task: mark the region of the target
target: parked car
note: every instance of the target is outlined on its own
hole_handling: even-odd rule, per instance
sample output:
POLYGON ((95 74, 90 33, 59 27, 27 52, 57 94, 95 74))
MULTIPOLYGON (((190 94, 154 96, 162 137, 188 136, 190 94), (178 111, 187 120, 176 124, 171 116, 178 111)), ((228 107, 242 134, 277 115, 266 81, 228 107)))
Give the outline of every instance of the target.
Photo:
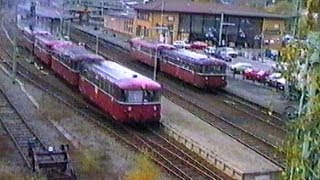
POLYGON ((286 81, 282 76, 281 78, 281 73, 274 73, 270 75, 266 78, 266 83, 270 86, 274 87, 278 87, 279 89, 284 90, 286 82, 286 81))
POLYGON ((237 58, 238 54, 239 53, 232 48, 228 47, 222 47, 217 49, 219 50, 217 51, 220 51, 227 54, 229 56, 233 58, 237 58))
POLYGON ((273 64, 272 67, 275 72, 279 72, 286 71, 288 67, 288 64, 286 63, 275 63, 277 64, 273 64))
POLYGON ((280 90, 284 90, 286 85, 286 81, 285 78, 282 77, 276 80, 276 87, 280 89, 280 90))
POLYGON ((216 51, 216 48, 211 46, 207 46, 209 47, 205 48, 204 52, 206 53, 204 54, 211 55, 215 55, 216 51))
POLYGON ((262 70, 258 69, 254 69, 250 68, 251 69, 247 69, 244 71, 244 75, 246 79, 248 79, 260 82, 265 82, 267 77, 272 73, 269 71, 262 70))
POLYGON ((216 51, 214 55, 215 58, 225 61, 230 62, 232 61, 232 57, 227 54, 226 52, 222 51, 216 51))
POLYGON ((252 69, 252 65, 249 63, 244 63, 240 62, 232 65, 230 65, 230 69, 236 73, 245 73, 243 72, 247 69, 252 69))
POLYGON ((173 44, 174 46, 178 48, 183 48, 188 49, 192 46, 184 41, 175 41, 173 44))
POLYGON ((198 41, 196 41, 192 43, 191 46, 192 49, 197 49, 202 50, 208 47, 208 44, 204 42, 198 41))

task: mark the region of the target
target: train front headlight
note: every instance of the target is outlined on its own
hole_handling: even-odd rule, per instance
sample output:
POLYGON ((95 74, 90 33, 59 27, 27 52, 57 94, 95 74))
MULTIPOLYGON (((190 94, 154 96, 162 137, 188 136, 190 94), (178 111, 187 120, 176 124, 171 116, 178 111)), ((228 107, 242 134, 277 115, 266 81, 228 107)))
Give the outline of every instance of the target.
POLYGON ((132 107, 130 105, 128 108, 129 113, 130 112, 132 111, 132 107))
POLYGON ((154 111, 157 111, 157 106, 155 106, 153 107, 154 111))
POLYGON ((208 80, 208 77, 205 77, 205 80, 208 80))

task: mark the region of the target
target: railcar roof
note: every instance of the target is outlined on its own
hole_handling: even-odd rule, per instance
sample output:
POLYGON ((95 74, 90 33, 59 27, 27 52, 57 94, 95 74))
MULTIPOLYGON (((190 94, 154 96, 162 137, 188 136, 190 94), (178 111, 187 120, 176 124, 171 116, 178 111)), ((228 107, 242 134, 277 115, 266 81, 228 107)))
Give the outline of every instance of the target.
POLYGON ((164 50, 163 53, 169 56, 173 56, 180 59, 181 60, 198 65, 215 65, 226 66, 226 63, 222 61, 215 58, 210 58, 205 55, 188 50, 183 49, 179 49, 177 50, 164 50))
POLYGON ((53 47, 53 51, 63 54, 70 57, 70 60, 75 61, 103 61, 105 60, 102 56, 94 54, 86 49, 85 48, 85 47, 74 44, 64 43, 60 44, 58 44, 53 47))
POLYGON ((31 31, 29 27, 24 27, 23 30, 24 31, 30 34, 33 33, 34 35, 47 34, 51 34, 51 33, 42 29, 36 28, 32 31, 34 32, 31 31))
POLYGON ((53 45, 66 44, 71 44, 71 42, 69 41, 61 40, 54 36, 50 34, 43 34, 39 35, 35 35, 37 36, 35 38, 40 41, 47 45, 51 45, 55 46, 53 45))
POLYGON ((102 61, 104 62, 97 63, 87 66, 88 67, 93 69, 96 73, 101 75, 103 78, 107 79, 112 82, 119 86, 121 89, 132 90, 138 90, 142 89, 157 90, 161 89, 161 85, 158 83, 142 75, 123 66, 117 63, 110 61, 102 61))
POLYGON ((159 49, 176 49, 173 45, 160 43, 150 41, 142 40, 144 39, 135 38, 131 40, 132 43, 139 44, 145 47, 154 49, 158 48, 159 49))

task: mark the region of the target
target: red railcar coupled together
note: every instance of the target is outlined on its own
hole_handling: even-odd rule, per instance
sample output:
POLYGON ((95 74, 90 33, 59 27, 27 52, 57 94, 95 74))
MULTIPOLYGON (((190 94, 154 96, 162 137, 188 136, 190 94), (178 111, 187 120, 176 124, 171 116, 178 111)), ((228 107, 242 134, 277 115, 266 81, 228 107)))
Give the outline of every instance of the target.
POLYGON ((79 84, 79 88, 82 93, 106 112, 110 113, 113 117, 115 119, 122 122, 131 121, 129 122, 144 123, 151 122, 160 120, 160 112, 161 108, 160 101, 160 96, 161 86, 156 82, 118 64, 110 61, 100 61, 102 62, 91 64, 84 64, 81 74, 81 79, 79 84))
POLYGON ((150 66, 154 67, 155 61, 155 60, 157 53, 155 53, 161 51, 159 50, 168 49, 176 49, 174 46, 166 44, 156 43, 146 41, 136 38, 137 39, 133 39, 130 41, 131 47, 131 53, 130 53, 133 58, 137 59, 142 62, 150 66))
POLYGON ((188 50, 181 49, 177 49, 170 45, 159 44, 146 41, 139 39, 132 39, 130 43, 131 45, 131 56, 136 59, 144 63, 154 67, 156 58, 158 62, 158 67, 160 67, 160 71, 164 72, 183 81, 191 84, 197 87, 204 89, 216 89, 225 87, 227 85, 226 76, 226 72, 227 64, 220 60, 213 58, 209 58, 205 55, 201 54, 188 50))
POLYGON ((52 58, 51 60, 51 58, 54 46, 58 46, 66 44, 71 44, 71 42, 69 41, 60 40, 54 36, 50 34, 41 34, 35 36, 35 40, 34 45, 35 43, 34 52, 35 56, 40 59, 43 63, 49 66, 51 65, 52 58))
POLYGON ((37 35, 48 35, 52 34, 50 32, 39 29, 38 28, 33 30, 33 31, 28 27, 21 27, 21 29, 20 29, 22 33, 22 38, 18 40, 19 45, 24 48, 25 48, 30 51, 33 51, 33 48, 36 34, 37 35))
POLYGON ((93 54, 84 48, 86 47, 79 46, 75 44, 59 44, 53 47, 53 49, 52 61, 51 66, 52 70, 58 74, 71 85, 74 86, 78 86, 80 77, 79 73, 82 65, 82 63, 91 63, 95 61, 101 61, 105 59, 101 58, 103 57, 93 54))
POLYGON ((57 74, 61 77, 69 84, 75 87, 79 88, 80 92, 117 121, 125 123, 151 123, 158 122, 161 117, 161 105, 160 101, 161 91, 161 85, 154 81, 122 66, 114 62, 108 61, 98 55, 91 53, 82 46, 79 46, 70 42, 61 40, 44 31, 32 31, 25 27, 26 31, 22 29, 23 37, 20 42, 22 47, 34 52, 36 57, 46 64, 57 74))

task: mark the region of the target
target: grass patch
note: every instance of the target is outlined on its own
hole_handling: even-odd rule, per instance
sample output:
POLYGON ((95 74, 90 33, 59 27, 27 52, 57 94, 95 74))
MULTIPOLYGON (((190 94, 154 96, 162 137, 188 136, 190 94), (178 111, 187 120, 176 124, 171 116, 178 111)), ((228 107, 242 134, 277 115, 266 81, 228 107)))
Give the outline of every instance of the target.
POLYGON ((26 172, 22 172, 19 170, 15 169, 9 165, 8 166, 8 162, 0 161, 0 179, 7 180, 46 180, 46 178, 44 176, 40 175, 35 175, 27 174, 26 172))
POLYGON ((72 117, 73 113, 67 108, 63 108, 60 106, 63 106, 56 101, 52 100, 49 96, 45 95, 44 94, 41 98, 40 103, 40 107, 38 110, 38 112, 43 119, 51 119, 55 121, 59 122, 64 119, 66 119, 72 117))
POLYGON ((135 168, 131 171, 129 173, 126 177, 127 180, 155 180, 160 178, 160 171, 156 165, 151 161, 148 155, 149 154, 141 154, 136 157, 135 168))
POLYGON ((108 171, 108 167, 106 163, 110 158, 104 152, 96 150, 91 149, 87 149, 81 152, 77 151, 78 152, 71 152, 71 155, 76 162, 75 166, 77 174, 82 178, 87 179, 87 178, 94 179, 104 179, 105 176, 108 171))

